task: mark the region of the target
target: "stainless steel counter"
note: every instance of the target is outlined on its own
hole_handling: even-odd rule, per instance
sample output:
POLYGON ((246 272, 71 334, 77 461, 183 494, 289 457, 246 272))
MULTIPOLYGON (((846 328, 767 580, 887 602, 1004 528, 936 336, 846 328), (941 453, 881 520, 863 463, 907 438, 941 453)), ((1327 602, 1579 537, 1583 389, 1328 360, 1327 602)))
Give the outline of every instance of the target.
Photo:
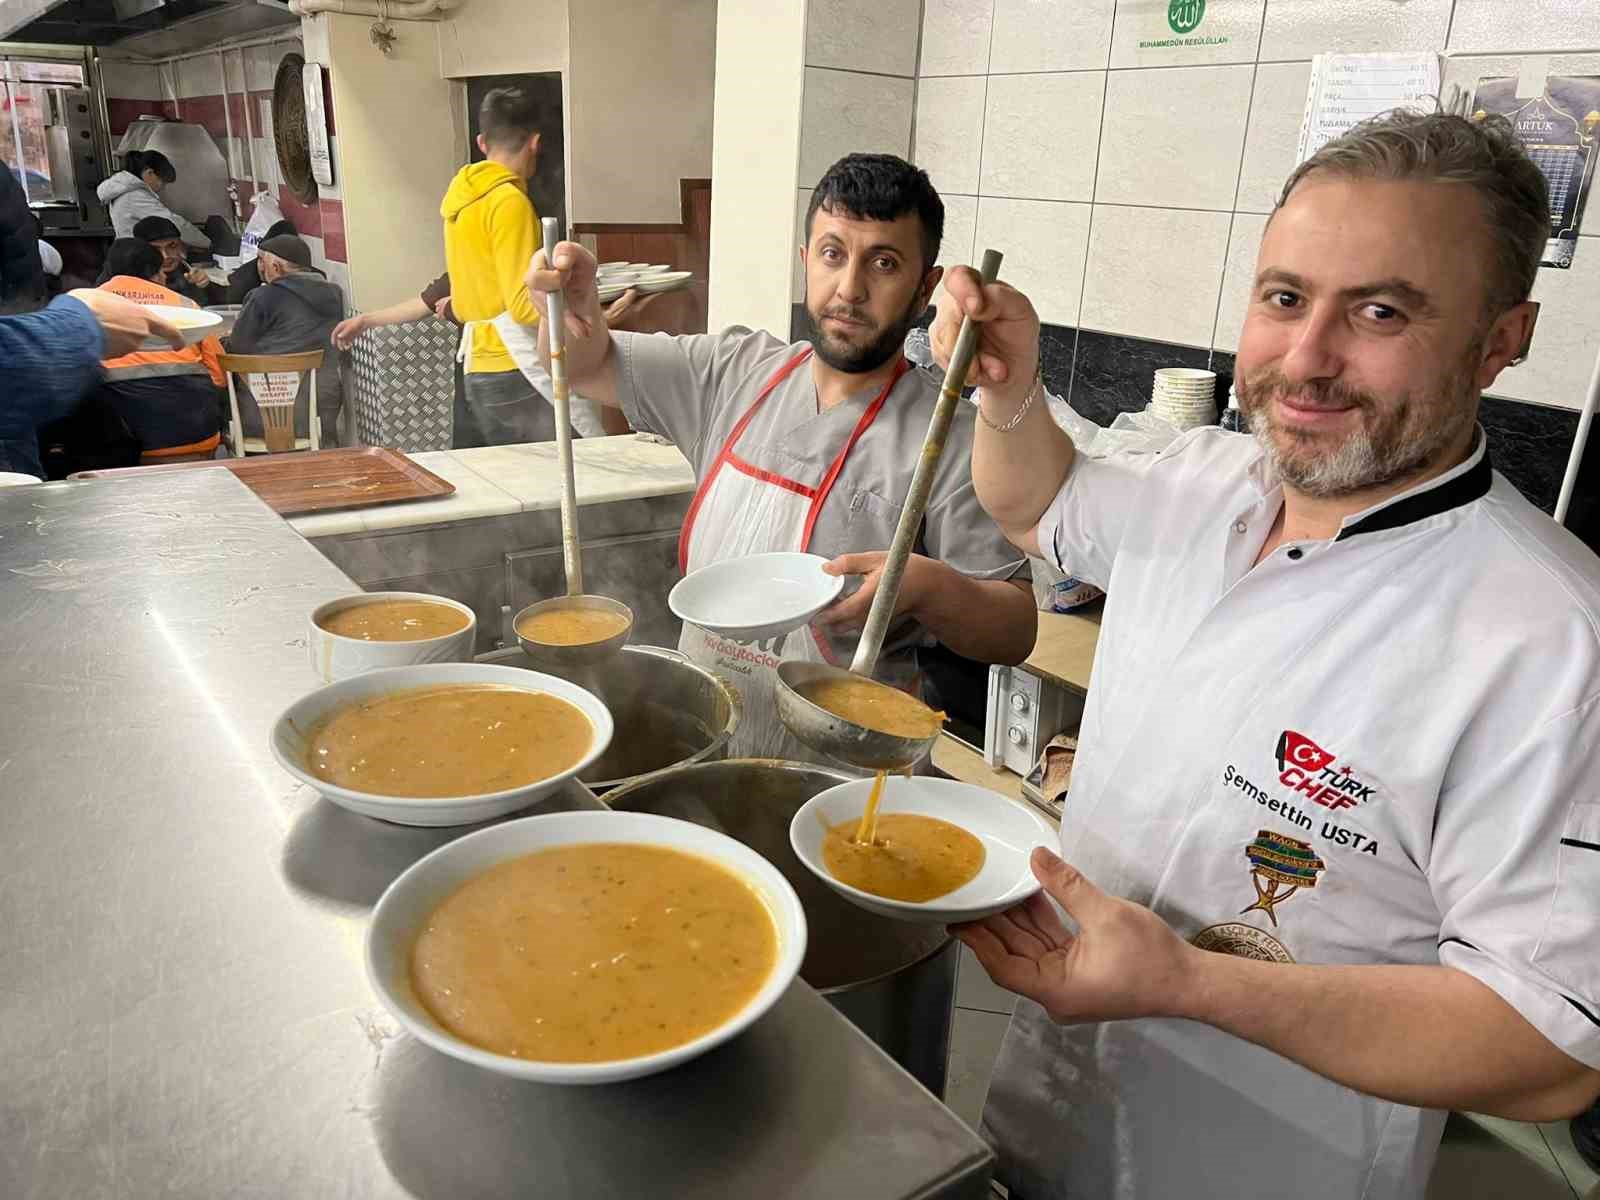
MULTIPOLYGON (((362 973, 362 940, 371 904, 409 863, 462 831, 401 829, 346 814, 300 787, 271 761, 266 734, 278 711, 314 684, 303 647, 305 613, 353 585, 223 470, 0 490, 0 606, 8 628, 0 684, 0 1197, 477 1197, 981 1197, 991 1160, 980 1140, 802 983, 746 1035, 692 1064, 655 1078, 587 1090, 506 1081, 436 1054, 400 1032, 372 996, 362 973)), ((566 808, 596 804, 576 787, 552 802, 566 808)))

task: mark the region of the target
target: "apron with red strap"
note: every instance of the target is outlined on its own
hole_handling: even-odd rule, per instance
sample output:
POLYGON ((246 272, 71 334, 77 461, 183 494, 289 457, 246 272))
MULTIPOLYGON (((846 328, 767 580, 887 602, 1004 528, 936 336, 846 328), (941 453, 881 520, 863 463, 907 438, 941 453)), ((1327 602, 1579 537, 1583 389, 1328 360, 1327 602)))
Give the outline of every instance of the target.
MULTIPOLYGON (((767 380, 754 402, 737 422, 699 486, 684 521, 679 542, 679 567, 685 574, 723 560, 770 552, 809 552, 816 521, 858 440, 879 414, 909 364, 902 358, 888 381, 862 414, 839 453, 816 480, 797 480, 759 468, 738 455, 737 444, 774 390, 812 355, 809 348, 792 357, 767 380)), ((826 632, 810 625, 779 638, 750 643, 737 642, 685 622, 679 647, 691 660, 727 679, 740 692, 744 714, 728 750, 731 757, 757 756, 832 763, 806 747, 789 733, 778 717, 775 699, 779 663, 792 659, 848 665, 848 658, 833 648, 826 632)), ((897 687, 916 688, 916 666, 881 659, 876 677, 897 687)))

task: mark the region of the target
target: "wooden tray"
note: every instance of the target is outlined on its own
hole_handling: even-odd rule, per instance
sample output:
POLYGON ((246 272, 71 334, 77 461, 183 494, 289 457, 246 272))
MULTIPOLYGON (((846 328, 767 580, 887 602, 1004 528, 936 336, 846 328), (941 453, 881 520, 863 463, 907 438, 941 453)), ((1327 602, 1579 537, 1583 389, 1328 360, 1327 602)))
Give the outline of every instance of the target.
POLYGON ((228 459, 79 472, 71 477, 77 479, 140 477, 159 472, 227 468, 282 517, 449 496, 455 491, 454 485, 415 463, 400 451, 375 447, 353 447, 228 459))

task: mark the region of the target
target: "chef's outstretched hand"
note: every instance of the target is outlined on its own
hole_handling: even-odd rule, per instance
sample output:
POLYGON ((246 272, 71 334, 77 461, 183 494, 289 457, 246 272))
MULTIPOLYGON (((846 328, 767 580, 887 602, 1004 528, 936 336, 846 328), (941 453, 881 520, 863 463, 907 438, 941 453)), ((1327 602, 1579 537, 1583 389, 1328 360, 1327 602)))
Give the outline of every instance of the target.
POLYGON ((331 332, 331 339, 336 348, 342 350, 349 350, 357 339, 372 325, 365 314, 357 314, 338 323, 331 332))
POLYGON ((542 249, 535 253, 525 280, 532 301, 544 320, 548 315, 548 293, 560 290, 564 292, 566 303, 565 331, 570 337, 587 338, 595 329, 598 317, 603 320, 598 298, 596 277, 597 263, 593 255, 579 243, 563 240, 548 251, 542 249))
MULTIPOLYGON (((859 589, 820 612, 815 621, 841 634, 858 633, 864 626, 881 578, 888 552, 874 551, 842 555, 829 561, 822 567, 826 574, 837 576, 863 576, 859 589)), ((951 569, 932 559, 914 554, 909 557, 895 605, 894 615, 898 616, 917 610, 939 571, 951 569)))
POLYGON ((937 305, 937 315, 929 333, 932 353, 939 366, 948 367, 964 316, 970 315, 980 326, 979 344, 965 383, 1001 395, 1013 394, 1019 401, 1033 383, 1039 360, 1039 319, 1027 297, 1001 280, 984 287, 976 270, 961 265, 947 270, 937 305))
POLYGON ((1197 956, 1205 953, 1181 939, 1163 919, 1146 907, 1105 893, 1048 849, 1035 849, 1030 864, 1045 891, 1067 911, 1078 928, 1070 932, 1041 892, 1023 903, 983 921, 952 927, 951 932, 972 949, 993 981, 1040 1004, 1054 1021, 1062 1024, 1177 1015, 1192 978, 1197 956))

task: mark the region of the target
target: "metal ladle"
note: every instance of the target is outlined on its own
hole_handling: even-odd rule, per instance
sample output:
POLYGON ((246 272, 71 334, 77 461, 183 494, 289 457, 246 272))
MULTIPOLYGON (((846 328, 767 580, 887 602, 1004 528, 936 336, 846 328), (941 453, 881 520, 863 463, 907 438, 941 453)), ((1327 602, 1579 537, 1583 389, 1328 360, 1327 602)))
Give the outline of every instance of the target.
MULTIPOLYGON (((946 440, 976 348, 978 325, 967 315, 961 327, 880 580, 849 670, 827 664, 798 660, 786 661, 779 665, 776 701, 779 717, 795 737, 814 750, 855 767, 870 770, 897 770, 912 765, 929 753, 940 732, 937 727, 926 737, 909 737, 885 733, 858 724, 808 700, 802 691, 822 680, 860 676, 870 681, 893 615, 904 572, 917 537, 946 440)), ((985 250, 979 275, 986 286, 996 279, 1003 255, 996 250, 985 250)))
MULTIPOLYGON (((584 593, 570 421, 570 397, 564 353, 564 293, 559 289, 548 294, 546 323, 550 354, 550 370, 558 456, 562 482, 560 510, 566 595, 537 602, 521 610, 513 620, 513 631, 524 653, 537 664, 565 669, 588 666, 610 659, 629 641, 635 618, 629 606, 609 597, 584 593), (597 641, 569 644, 541 642, 528 637, 522 629, 525 619, 551 611, 586 612, 603 611, 623 617, 627 624, 617 633, 597 641)), ((559 236, 556 218, 542 220, 543 243, 552 256, 559 236)))

